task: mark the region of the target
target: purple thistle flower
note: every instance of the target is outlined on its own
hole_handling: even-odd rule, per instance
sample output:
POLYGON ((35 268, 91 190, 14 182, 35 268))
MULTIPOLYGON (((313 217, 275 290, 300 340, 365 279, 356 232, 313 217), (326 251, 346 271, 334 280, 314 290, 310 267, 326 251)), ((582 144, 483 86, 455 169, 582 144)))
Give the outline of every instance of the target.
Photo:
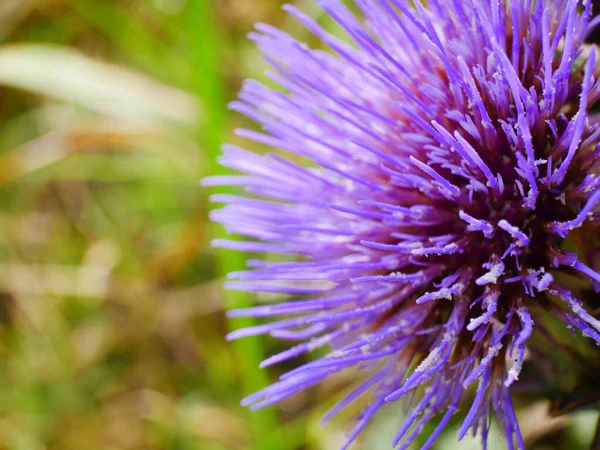
POLYGON ((484 449, 492 413, 496 413, 511 448, 524 448, 509 390, 521 371, 537 311, 546 311, 599 345, 600 324, 581 294, 589 286, 600 288, 598 245, 590 239, 600 222, 600 122, 588 112, 600 97, 596 48, 583 42, 598 21, 592 21, 590 0, 427 0, 427 6, 407 0, 354 0, 365 20, 358 19, 338 0, 317 1, 346 32, 352 43, 334 37, 293 6, 284 7, 332 50, 313 50, 270 25, 258 24, 252 37, 273 69, 267 75, 284 89, 276 91, 256 81, 247 81, 232 108, 261 124, 265 132, 238 130, 238 135, 287 153, 256 154, 227 145, 219 162, 245 175, 211 177, 203 184, 243 186, 249 196, 215 195, 212 200, 228 205, 212 213, 212 220, 225 224, 229 231, 249 238, 244 241, 217 240, 214 245, 246 251, 289 255, 284 262, 256 259, 247 262, 252 270, 230 274, 228 288, 291 295, 297 300, 230 312, 230 316, 279 317, 273 322, 232 333, 230 339, 265 333, 297 344, 261 363, 264 368, 325 346, 332 352, 283 375, 279 381, 243 401, 258 409, 278 402, 345 369, 361 367, 366 380, 333 408, 325 421, 363 394, 373 399, 360 416, 348 445, 386 403, 410 396, 412 409, 392 443, 406 449, 431 419, 438 417, 439 423, 422 448, 430 448, 474 386, 474 400, 464 408, 458 439, 470 431, 482 435, 484 449))

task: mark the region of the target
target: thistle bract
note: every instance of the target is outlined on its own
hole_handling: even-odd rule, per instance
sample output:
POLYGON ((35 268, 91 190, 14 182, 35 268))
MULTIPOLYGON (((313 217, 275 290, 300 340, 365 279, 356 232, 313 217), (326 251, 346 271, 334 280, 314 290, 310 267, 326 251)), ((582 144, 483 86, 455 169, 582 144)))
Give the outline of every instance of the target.
POLYGON ((511 447, 525 448, 509 393, 523 366, 528 338, 537 330, 536 310, 557 317, 576 333, 600 345, 600 325, 581 292, 600 286, 598 247, 592 238, 600 221, 599 124, 589 112, 600 96, 596 48, 583 42, 592 28, 590 0, 427 0, 354 0, 361 13, 355 16, 340 0, 321 0, 317 3, 342 27, 349 39, 335 37, 291 5, 284 8, 320 39, 328 50, 312 50, 276 28, 260 23, 252 35, 272 69, 266 74, 282 88, 272 89, 256 81, 245 82, 239 98, 231 107, 261 124, 262 131, 238 130, 237 134, 277 150, 263 155, 226 145, 220 163, 242 174, 211 177, 204 184, 243 186, 247 196, 216 194, 213 201, 227 204, 211 217, 246 240, 217 240, 214 245, 251 252, 284 254, 283 260, 251 259, 250 270, 231 274, 228 288, 291 295, 295 300, 230 312, 232 316, 276 317, 266 324, 233 332, 231 339, 262 333, 293 342, 289 349, 262 362, 265 367, 323 347, 332 350, 325 356, 288 372, 277 382, 243 401, 255 408, 271 405, 352 366, 362 368, 363 382, 328 413, 326 420, 363 394, 370 398, 347 442, 351 442, 385 404, 408 396, 413 403, 392 444, 406 449, 431 419, 438 424, 422 448, 430 447, 460 406, 464 419, 457 432, 460 440, 469 430, 482 435, 484 448, 492 414, 496 415, 511 447))

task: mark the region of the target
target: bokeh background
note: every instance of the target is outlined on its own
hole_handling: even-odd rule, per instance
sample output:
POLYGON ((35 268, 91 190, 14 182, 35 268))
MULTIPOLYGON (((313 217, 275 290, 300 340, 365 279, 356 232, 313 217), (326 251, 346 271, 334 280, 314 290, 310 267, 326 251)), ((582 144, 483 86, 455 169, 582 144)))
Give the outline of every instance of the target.
MULTIPOLYGON (((223 310, 272 299, 223 292, 220 287, 223 273, 243 267, 244 255, 212 250, 209 241, 224 232, 208 222, 209 192, 198 186, 201 177, 220 171, 214 162, 222 140, 241 144, 232 132, 238 126, 254 126, 225 109, 246 76, 261 77, 265 66, 246 34, 257 20, 272 23, 317 46, 314 38, 280 10, 280 0, 0 0, 0 449, 23 450, 167 449, 178 450, 336 450, 343 442, 352 410, 322 429, 318 418, 354 384, 353 374, 344 375, 266 411, 252 413, 238 406, 240 398, 277 378, 284 366, 262 371, 256 366, 265 355, 284 348, 273 340, 253 338, 231 344, 223 340, 228 329, 248 325, 252 321, 227 322, 223 310)), ((519 406, 527 442, 535 449, 589 448, 598 412, 584 411, 567 418, 547 419, 548 402, 524 402, 519 406)), ((391 407, 377 419, 353 449, 386 449, 404 414, 401 407, 391 407)), ((330 30, 335 27, 310 0, 296 0, 297 4, 330 30)), ((455 445, 455 423, 436 448, 479 448, 473 441, 455 445)), ((493 435, 491 448, 506 448, 499 437, 493 435)))

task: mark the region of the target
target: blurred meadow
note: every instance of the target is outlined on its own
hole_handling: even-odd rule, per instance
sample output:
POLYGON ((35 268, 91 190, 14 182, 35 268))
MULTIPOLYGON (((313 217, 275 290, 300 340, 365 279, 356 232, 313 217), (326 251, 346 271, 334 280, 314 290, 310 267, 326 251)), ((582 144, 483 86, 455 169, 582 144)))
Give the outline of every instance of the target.
MULTIPOLYGON (((254 338, 228 344, 224 338, 228 330, 253 323, 247 319, 227 322, 223 310, 253 304, 253 296, 221 291, 222 274, 244 266, 244 255, 213 250, 209 240, 224 233, 208 221, 210 192, 198 186, 200 178, 219 171, 215 162, 221 142, 227 141, 260 150, 234 136, 235 127, 252 125, 226 108, 247 76, 261 77, 265 67, 253 44, 245 36, 257 20, 272 23, 315 45, 314 38, 282 12, 280 0, 0 0, 0 450, 172 449, 177 450, 335 450, 343 444, 351 410, 325 428, 319 426, 319 418, 355 381, 351 373, 269 409, 252 413, 238 405, 241 398, 273 381, 285 368, 257 369, 263 356, 285 348, 282 342, 254 338)), ((568 419, 546 420, 546 403, 527 404, 522 410, 526 438, 533 448, 588 448, 597 417, 588 411, 568 419)), ((375 421, 354 449, 386 449, 404 414, 401 407, 393 407, 375 421)), ((308 0, 294 2, 330 29, 334 25, 308 0)), ((436 448, 478 448, 473 442, 454 444, 455 425, 436 448)), ((506 448, 499 437, 491 447, 506 448)))

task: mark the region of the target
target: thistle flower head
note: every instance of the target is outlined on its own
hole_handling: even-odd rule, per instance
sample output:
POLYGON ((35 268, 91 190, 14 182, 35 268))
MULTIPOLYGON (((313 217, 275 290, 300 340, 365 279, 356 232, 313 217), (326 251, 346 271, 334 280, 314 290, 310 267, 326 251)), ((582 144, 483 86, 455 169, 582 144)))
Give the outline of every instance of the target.
POLYGON ((511 448, 524 448, 509 389, 521 373, 529 336, 538 328, 537 313, 548 313, 595 343, 600 344, 600 326, 581 292, 600 285, 596 244, 590 237, 600 222, 600 124, 588 113, 600 96, 596 48, 583 43, 592 26, 590 0, 428 0, 354 0, 362 14, 354 15, 340 0, 318 0, 319 5, 344 29, 349 39, 335 37, 293 6, 284 7, 330 49, 314 50, 273 27, 259 23, 252 35, 272 69, 266 74, 282 88, 274 90, 256 81, 247 81, 232 108, 262 124, 263 131, 239 130, 237 134, 278 150, 262 156, 228 145, 220 162, 243 175, 211 177, 204 184, 243 186, 248 196, 215 195, 213 200, 227 205, 211 217, 248 240, 218 240, 214 244, 245 251, 288 255, 282 260, 250 259, 251 270, 232 274, 229 288, 292 295, 295 300, 231 312, 232 316, 277 317, 266 324, 232 333, 233 338, 265 333, 297 344, 263 362, 266 367, 322 347, 332 349, 328 355, 286 373, 278 382, 244 400, 255 409, 273 404, 352 366, 361 368, 365 381, 331 410, 326 420, 363 394, 372 398, 347 441, 351 442, 385 404, 411 394, 411 411, 392 442, 406 449, 429 421, 437 417, 438 425, 422 448, 429 448, 460 407, 465 417, 458 431, 459 440, 470 430, 481 434, 485 446, 491 415, 496 413, 511 448))

